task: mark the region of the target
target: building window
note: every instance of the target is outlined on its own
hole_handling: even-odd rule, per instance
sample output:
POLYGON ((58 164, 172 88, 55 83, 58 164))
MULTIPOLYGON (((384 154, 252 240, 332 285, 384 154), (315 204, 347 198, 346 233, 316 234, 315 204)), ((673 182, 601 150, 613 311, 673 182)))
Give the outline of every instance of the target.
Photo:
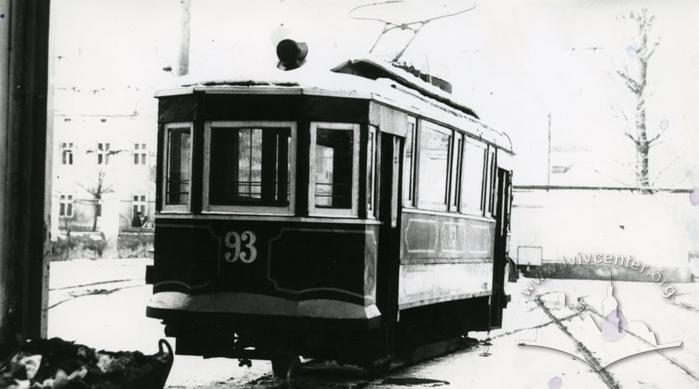
POLYGON ((133 156, 133 161, 134 165, 145 165, 146 163, 146 155, 147 157, 146 148, 146 144, 144 143, 134 143, 133 156))
POLYGON ((484 185, 484 176, 486 156, 486 145, 467 139, 464 148, 464 156, 461 191, 461 211, 467 213, 473 213, 482 214, 484 207, 484 197, 483 193, 484 185))
POLYGON ((146 206, 147 204, 145 195, 133 195, 132 206, 132 217, 134 216, 145 215, 146 213, 146 206))
POLYGON ((405 139, 403 157, 403 205, 408 206, 414 206, 414 189, 416 160, 415 156, 416 146, 416 136, 415 138, 416 123, 414 118, 410 118, 408 125, 408 130, 405 139))
POLYGON ((168 210, 186 210, 186 206, 189 205, 191 174, 191 129, 190 125, 173 125, 166 126, 166 169, 164 191, 165 189, 165 211, 170 206, 175 206, 168 210))
POLYGON ((73 161, 74 155, 74 144, 71 142, 62 142, 61 145, 61 161, 63 165, 73 165, 74 159, 73 161))
POLYGON ((452 131, 447 129, 428 124, 422 126, 420 130, 419 149, 419 165, 418 198, 421 207, 436 210, 447 210, 448 187, 451 153, 450 153, 452 137, 452 131))
POLYGON ((311 123, 311 138, 310 161, 311 165, 309 181, 309 208, 311 213, 319 215, 352 216, 357 216, 358 177, 359 125, 335 123, 311 123))
POLYGON ((110 147, 110 143, 98 143, 97 146, 97 164, 100 165, 107 165, 109 162, 110 147))
POLYGON ((64 217, 73 217, 73 196, 66 194, 59 194, 59 216, 64 217))

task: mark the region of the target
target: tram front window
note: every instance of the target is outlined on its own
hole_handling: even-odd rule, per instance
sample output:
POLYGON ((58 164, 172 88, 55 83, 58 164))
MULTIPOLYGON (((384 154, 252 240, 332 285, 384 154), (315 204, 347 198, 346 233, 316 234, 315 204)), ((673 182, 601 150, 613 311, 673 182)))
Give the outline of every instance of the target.
POLYGON ((316 133, 315 156, 315 207, 320 208, 328 208, 351 209, 352 205, 353 132, 345 130, 318 128, 316 133))
POLYGON ((242 205, 285 206, 289 205, 289 183, 290 161, 289 156, 290 130, 286 128, 233 128, 211 127, 210 155, 209 200, 210 205, 242 205))

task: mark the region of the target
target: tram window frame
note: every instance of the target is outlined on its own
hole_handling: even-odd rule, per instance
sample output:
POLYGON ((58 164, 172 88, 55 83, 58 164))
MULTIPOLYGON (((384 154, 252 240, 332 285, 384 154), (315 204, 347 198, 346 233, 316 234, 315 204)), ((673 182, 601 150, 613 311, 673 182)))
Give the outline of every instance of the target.
POLYGON ((368 128, 367 144, 366 179, 366 191, 367 213, 368 218, 376 218, 376 207, 377 193, 376 188, 377 172, 378 170, 376 164, 377 160, 376 156, 377 152, 378 136, 379 131, 375 126, 369 125, 368 128))
POLYGON ((449 193, 450 193, 449 202, 449 212, 458 212, 461 205, 461 192, 463 163, 464 145, 466 136, 462 133, 458 131, 455 131, 452 141, 452 158, 450 186, 449 193))
POLYGON ((164 125, 163 138, 163 146, 164 150, 163 155, 164 160, 162 161, 163 165, 162 189, 162 207, 161 212, 166 213, 189 213, 192 201, 193 151, 193 142, 194 138, 193 123, 187 123, 169 123, 164 125), (170 168, 170 134, 174 131, 181 131, 186 129, 189 134, 189 146, 187 150, 189 161, 189 173, 188 194, 186 203, 182 204, 172 204, 168 203, 168 187, 170 168))
POLYGON ((486 182, 487 192, 486 196, 487 200, 487 204, 485 208, 485 215, 488 217, 495 217, 496 187, 496 154, 495 149, 492 145, 488 145, 487 177, 488 177, 486 182))
POLYGON ((463 161, 461 175, 461 180, 459 206, 460 213, 471 215, 483 216, 486 208, 485 200, 486 198, 486 185, 485 185, 487 177, 488 145, 466 136, 463 145, 462 157, 463 161), (480 185, 480 194, 479 207, 475 208, 464 203, 466 185, 467 183, 465 175, 476 170, 470 168, 467 162, 470 154, 468 149, 469 145, 474 146, 482 151, 482 155, 480 185))
POLYGON ((407 121, 407 128, 405 140, 404 139, 402 175, 403 184, 402 203, 404 207, 409 207, 413 208, 416 204, 415 199, 416 186, 417 156, 418 146, 417 121, 415 117, 409 117, 407 121), (412 152, 409 156, 407 152, 409 145, 412 152))
POLYGON ((350 123, 326 122, 310 122, 309 163, 308 198, 308 208, 309 216, 326 217, 358 217, 358 199, 359 177, 360 124, 350 123), (316 165, 317 133, 319 129, 324 130, 335 130, 352 131, 352 167, 351 190, 351 208, 335 208, 316 206, 316 165))
POLYGON ((297 128, 297 123, 289 121, 209 121, 204 123, 204 149, 202 199, 202 213, 213 214, 217 213, 236 214, 259 214, 283 216, 290 216, 295 214, 296 170, 297 128), (235 129, 281 129, 288 129, 290 133, 288 149, 288 164, 289 168, 287 185, 289 196, 287 205, 280 206, 231 204, 227 205, 210 203, 210 189, 212 128, 235 129))
POLYGON ((416 193, 418 208, 423 209, 437 211, 448 211, 449 198, 450 192, 451 171, 454 139, 454 130, 423 120, 421 120, 418 126, 418 135, 417 176, 416 193), (427 131, 434 131, 448 136, 447 154, 446 161, 446 171, 444 177, 444 197, 442 202, 438 203, 426 200, 423 192, 421 192, 422 185, 426 184, 425 175, 422 170, 425 165, 423 159, 425 148, 423 142, 423 137, 427 131))

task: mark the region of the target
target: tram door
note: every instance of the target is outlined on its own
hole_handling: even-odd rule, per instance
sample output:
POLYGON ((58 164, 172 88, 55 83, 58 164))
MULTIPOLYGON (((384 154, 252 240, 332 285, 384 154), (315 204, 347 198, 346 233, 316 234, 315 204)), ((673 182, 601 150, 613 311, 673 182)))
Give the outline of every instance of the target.
POLYGON ((385 133, 381 133, 380 142, 379 169, 378 202, 378 219, 381 223, 379 235, 377 269, 377 304, 382 316, 386 342, 385 346, 387 351, 394 349, 396 323, 398 319, 398 290, 400 238, 400 210, 399 206, 401 177, 400 170, 402 138, 385 133))
POLYGON ((493 292, 490 316, 491 328, 497 328, 501 327, 502 321, 502 310, 505 306, 507 302, 504 288, 505 278, 505 272, 507 260, 507 236, 509 231, 509 227, 511 204, 511 173, 505 169, 497 168, 496 202, 496 228, 494 253, 493 292))

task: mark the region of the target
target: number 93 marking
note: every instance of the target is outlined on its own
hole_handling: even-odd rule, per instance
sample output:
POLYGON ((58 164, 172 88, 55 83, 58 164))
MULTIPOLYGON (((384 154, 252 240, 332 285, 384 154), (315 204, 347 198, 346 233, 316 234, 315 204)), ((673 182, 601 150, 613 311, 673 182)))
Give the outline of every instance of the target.
POLYGON ((235 231, 228 231, 224 237, 224 245, 231 250, 224 253, 224 257, 227 262, 234 263, 239 260, 244 263, 247 264, 254 262, 257 256, 257 250, 255 246, 256 236, 254 232, 250 231, 245 231, 240 234, 235 231))

